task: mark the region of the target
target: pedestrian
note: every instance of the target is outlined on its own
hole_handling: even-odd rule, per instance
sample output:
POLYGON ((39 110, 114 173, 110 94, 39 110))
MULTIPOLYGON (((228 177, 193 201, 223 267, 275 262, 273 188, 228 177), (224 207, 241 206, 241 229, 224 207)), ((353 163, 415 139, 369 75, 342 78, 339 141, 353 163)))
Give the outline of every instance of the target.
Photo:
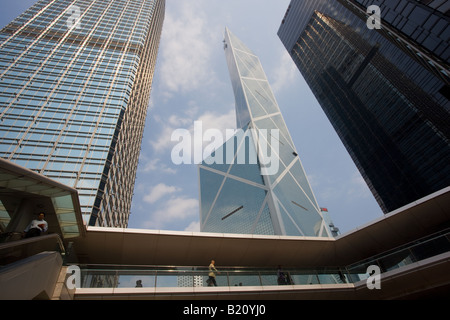
POLYGON ((25 237, 26 238, 34 237, 39 236, 43 233, 41 232, 46 232, 48 229, 48 223, 44 220, 45 216, 45 212, 40 212, 38 218, 31 221, 31 222, 24 231, 25 237))
POLYGON ((287 279, 285 274, 282 270, 281 266, 279 264, 277 274, 277 279, 278 285, 286 285, 287 283, 287 279))
POLYGON ((217 286, 216 279, 216 271, 219 275, 220 274, 215 267, 215 261, 213 260, 211 260, 211 262, 209 266, 209 272, 208 277, 209 275, 208 281, 207 279, 208 286, 217 286))

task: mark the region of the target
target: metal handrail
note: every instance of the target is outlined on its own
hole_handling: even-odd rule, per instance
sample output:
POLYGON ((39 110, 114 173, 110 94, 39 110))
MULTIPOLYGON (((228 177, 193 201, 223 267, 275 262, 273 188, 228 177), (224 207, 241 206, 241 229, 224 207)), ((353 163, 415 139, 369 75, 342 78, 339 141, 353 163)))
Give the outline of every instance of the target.
MULTIPOLYGON (((335 267, 297 268, 282 268, 283 272, 296 282, 302 282, 288 284, 321 284, 354 283, 364 279, 360 277, 365 273, 360 272, 365 265, 372 264, 381 266, 384 259, 403 252, 410 251, 419 248, 428 244, 431 240, 442 239, 448 240, 448 244, 434 253, 430 253, 430 256, 449 251, 450 241, 448 229, 435 234, 418 240, 384 253, 348 266, 335 267)), ((121 277, 127 278, 140 277, 150 277, 152 282, 150 286, 155 287, 166 286, 159 284, 170 280, 173 285, 175 277, 183 277, 193 283, 201 283, 200 286, 205 286, 209 271, 207 266, 165 266, 143 265, 130 265, 78 264, 83 274, 87 279, 100 279, 112 287, 117 286, 121 277)), ((242 279, 251 285, 263 286, 268 285, 277 285, 277 274, 278 268, 250 267, 227 267, 217 267, 220 273, 216 277, 221 286, 231 286, 236 285, 237 279, 242 279)), ((409 261, 405 259, 393 264, 390 268, 400 267, 399 263, 406 264, 415 263, 417 259, 409 261)), ((387 271, 382 268, 381 272, 387 271)))
MULTIPOLYGON (((147 280, 145 287, 179 287, 178 280, 183 279, 192 286, 207 286, 209 270, 179 270, 143 269, 139 270, 95 269, 81 269, 83 287, 87 288, 92 287, 114 288, 119 286, 124 281, 128 281, 132 287, 135 280, 147 280)), ((277 273, 277 269, 268 269, 242 272, 243 271, 236 268, 231 271, 229 267, 227 271, 219 270, 220 274, 216 274, 216 279, 219 286, 261 286, 282 285, 278 280, 277 273)), ((328 283, 336 284, 349 282, 347 280, 343 281, 338 272, 325 274, 319 273, 315 269, 308 272, 304 270, 292 270, 288 271, 284 270, 290 282, 283 283, 283 285, 328 283), (301 280, 297 280, 302 276, 309 281, 301 280)))
POLYGON ((359 266, 370 264, 376 261, 379 261, 393 255, 406 250, 410 250, 414 248, 417 248, 432 241, 442 238, 446 238, 450 245, 450 228, 445 229, 427 236, 413 241, 384 252, 365 259, 359 261, 346 266, 347 269, 355 268, 359 266))
POLYGON ((63 243, 60 236, 57 234, 49 234, 36 237, 28 238, 6 242, 0 244, 0 264, 4 265, 10 263, 20 260, 45 251, 59 251, 61 255, 65 255, 66 251, 63 243), (56 244, 56 248, 53 246, 56 244))
POLYGON ((60 247, 60 249, 65 250, 63 243, 60 236, 57 234, 46 234, 48 235, 44 235, 37 237, 26 238, 18 240, 6 242, 0 244, 0 250, 7 248, 9 248, 20 245, 30 243, 43 241, 49 239, 55 238, 57 241, 60 247))

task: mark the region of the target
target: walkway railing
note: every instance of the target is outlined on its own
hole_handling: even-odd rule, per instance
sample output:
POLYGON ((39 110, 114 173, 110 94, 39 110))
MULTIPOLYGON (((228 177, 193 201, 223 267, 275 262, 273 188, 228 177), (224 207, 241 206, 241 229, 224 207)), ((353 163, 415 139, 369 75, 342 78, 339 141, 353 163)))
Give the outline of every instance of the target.
POLYGON ((49 234, 30 238, 0 243, 0 267, 20 260, 45 251, 55 251, 61 253, 61 255, 65 255, 65 248, 60 236, 57 234, 49 234))
MULTIPOLYGON (((144 267, 122 267, 114 269, 113 266, 81 266, 82 288, 126 288, 135 287, 140 284, 144 287, 200 287, 213 286, 213 284, 208 283, 209 273, 208 269, 204 267, 154 267, 150 266, 144 267)), ((283 270, 286 280, 282 282, 278 279, 277 269, 254 269, 253 268, 220 268, 215 278, 217 286, 269 286, 273 285, 343 283, 347 281, 345 277, 340 270, 336 269, 322 270, 317 269, 313 270, 283 270)))
POLYGON ((350 277, 357 277, 354 279, 363 280, 369 276, 366 271, 369 266, 374 265, 379 267, 382 273, 426 259, 446 252, 450 251, 450 232, 448 228, 442 231, 418 240, 393 249, 378 255, 350 265, 345 268, 350 277))
MULTIPOLYGON (((278 268, 256 268, 236 267, 218 268, 219 272, 216 276, 216 282, 218 286, 262 286, 324 284, 354 283, 366 279, 369 275, 366 268, 374 265, 379 266, 381 273, 450 251, 450 236, 449 229, 439 233, 360 262, 345 267, 329 267, 309 269, 281 269, 287 280, 280 282, 278 268)), ((79 265, 81 272, 81 288, 118 288, 151 287, 204 287, 212 285, 207 281, 209 272, 207 267, 189 266, 178 267, 170 266, 140 266, 106 265, 79 265)))

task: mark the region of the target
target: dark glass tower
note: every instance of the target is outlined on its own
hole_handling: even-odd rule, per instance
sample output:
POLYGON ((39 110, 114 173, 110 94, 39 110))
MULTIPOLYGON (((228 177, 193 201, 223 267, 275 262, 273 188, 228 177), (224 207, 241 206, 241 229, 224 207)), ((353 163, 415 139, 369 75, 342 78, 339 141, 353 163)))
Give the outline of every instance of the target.
POLYGON ((40 0, 0 31, 0 156, 77 189, 85 222, 90 225, 116 227, 127 227, 140 148, 165 10, 165 0, 40 0))
POLYGON ((293 0, 289 7, 278 34, 351 156, 385 214, 450 185, 450 120, 449 67, 450 47, 448 42, 450 34, 448 8, 435 4, 435 8, 415 1, 338 1, 334 0, 298 1, 293 0), (370 29, 366 24, 372 13, 367 14, 366 6, 377 4, 381 9, 381 29, 370 29))

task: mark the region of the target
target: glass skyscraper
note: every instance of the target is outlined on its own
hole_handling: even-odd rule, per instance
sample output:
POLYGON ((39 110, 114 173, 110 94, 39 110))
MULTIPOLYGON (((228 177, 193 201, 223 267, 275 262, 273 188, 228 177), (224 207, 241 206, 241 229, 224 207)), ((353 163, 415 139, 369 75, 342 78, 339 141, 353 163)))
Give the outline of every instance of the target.
POLYGON ((137 166, 161 32, 164 18, 165 0, 40 0, 0 31, 0 156, 78 190, 84 221, 89 225, 117 227, 127 227, 137 166))
POLYGON ((206 232, 324 237, 330 237, 331 233, 323 217, 303 168, 299 157, 258 57, 238 38, 226 28, 225 32, 224 49, 235 97, 237 126, 236 133, 199 165, 200 193, 200 217, 201 231, 206 232))
POLYGON ((450 74, 449 67, 450 51, 449 40, 450 32, 449 1, 416 1, 404 0, 390 1, 310 0, 300 1, 292 0, 278 32, 280 38, 320 104, 372 192, 383 211, 387 213, 413 202, 450 185, 450 74), (381 9, 381 29, 369 28, 374 12, 366 9, 374 3, 381 9))

